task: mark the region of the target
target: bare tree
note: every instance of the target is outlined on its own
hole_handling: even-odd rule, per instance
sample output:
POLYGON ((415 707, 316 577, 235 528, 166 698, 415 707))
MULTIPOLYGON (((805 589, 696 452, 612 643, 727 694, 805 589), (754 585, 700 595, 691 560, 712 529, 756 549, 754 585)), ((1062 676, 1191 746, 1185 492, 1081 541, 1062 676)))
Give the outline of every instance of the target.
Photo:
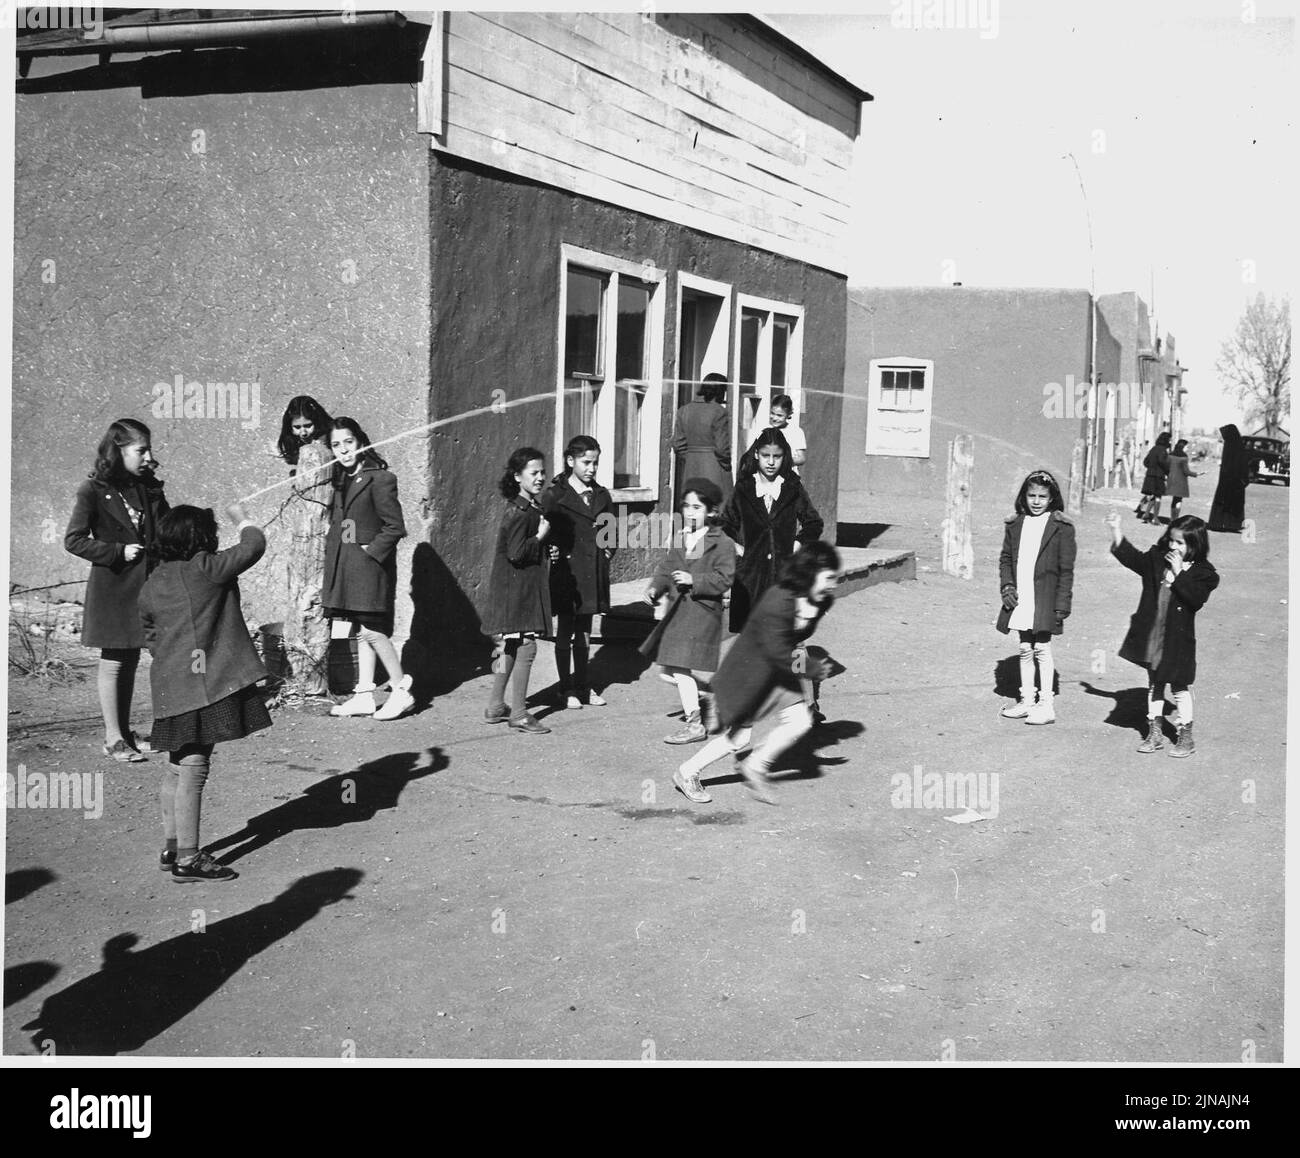
POLYGON ((1230 386, 1244 405, 1247 423, 1262 423, 1266 437, 1277 437, 1290 413, 1290 393, 1291 327, 1289 299, 1284 298, 1276 304, 1259 293, 1238 322, 1234 336, 1223 344, 1215 367, 1222 380, 1230 386))

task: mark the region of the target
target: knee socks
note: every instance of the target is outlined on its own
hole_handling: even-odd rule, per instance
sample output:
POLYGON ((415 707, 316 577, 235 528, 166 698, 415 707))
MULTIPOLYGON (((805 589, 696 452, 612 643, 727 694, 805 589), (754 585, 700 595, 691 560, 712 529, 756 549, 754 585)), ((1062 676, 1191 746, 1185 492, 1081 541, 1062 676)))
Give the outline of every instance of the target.
POLYGON ((103 649, 98 668, 98 693, 105 726, 106 740, 109 745, 120 739, 125 740, 129 727, 131 703, 140 654, 138 649, 103 649))
POLYGON ((684 713, 688 717, 699 711, 700 703, 698 686, 692 675, 688 672, 673 671, 673 677, 676 682, 684 713))
POLYGON ((537 650, 536 639, 508 639, 501 642, 494 664, 494 679, 490 709, 498 709, 505 705, 505 696, 507 685, 511 688, 510 713, 512 719, 521 719, 526 713, 527 688, 537 650))
POLYGON ((588 691, 589 634, 593 623, 590 615, 557 616, 557 632, 555 646, 557 673, 561 686, 580 691, 588 691))
POLYGON ((165 771, 162 795, 164 815, 164 833, 166 838, 176 838, 178 858, 183 859, 195 855, 199 846, 199 832, 203 791, 209 772, 211 747, 197 749, 189 748, 170 754, 169 763, 165 771), (172 816, 169 826, 167 814, 169 796, 171 800, 172 816))
POLYGON ((775 759, 791 747, 813 727, 812 717, 806 704, 801 701, 782 710, 776 725, 749 758, 748 764, 757 771, 764 774, 770 771, 775 759))
POLYGON ((1033 703, 1035 692, 1035 680, 1033 646, 1028 642, 1020 642, 1019 647, 1020 691, 1022 700, 1029 703, 1033 703))
POLYGON ((1034 658, 1038 667, 1040 686, 1040 698, 1045 700, 1053 696, 1055 672, 1053 655, 1050 641, 1034 644, 1032 648, 1034 658))

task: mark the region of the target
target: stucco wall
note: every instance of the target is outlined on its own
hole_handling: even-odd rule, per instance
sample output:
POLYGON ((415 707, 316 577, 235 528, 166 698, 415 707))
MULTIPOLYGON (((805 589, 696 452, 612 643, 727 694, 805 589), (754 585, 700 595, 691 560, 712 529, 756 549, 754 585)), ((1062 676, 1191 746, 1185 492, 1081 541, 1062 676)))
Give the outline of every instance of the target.
MULTIPOLYGON (((542 393, 540 401, 450 423, 433 434, 430 447, 432 572, 443 585, 435 603, 455 620, 467 622, 483 596, 503 503, 495 489, 508 455, 518 445, 531 444, 545 451, 552 471, 558 343, 561 244, 569 244, 634 261, 646 261, 668 271, 664 376, 673 375, 678 270, 731 284, 735 291, 804 305, 803 385, 831 391, 829 395, 809 394, 803 419, 811 447, 804 480, 832 532, 835 524, 840 401, 834 394, 843 378, 845 281, 837 275, 585 198, 435 155, 432 162, 433 272, 431 371, 433 418, 448 418, 492 404, 497 389, 509 400, 542 393)), ((615 580, 648 574, 655 551, 627 550, 615 557, 615 580)), ((667 450, 661 459, 659 504, 629 506, 629 510, 669 510, 667 450)), ((661 417, 665 440, 671 430, 671 392, 665 391, 661 417)))
MULTIPOLYGON (((200 53, 180 84, 168 60, 89 69, 29 85, 17 96, 11 579, 23 586, 86 578, 88 565, 63 551, 62 540, 74 490, 90 469, 95 445, 113 418, 134 416, 151 426, 170 502, 217 507, 288 476, 273 450, 284 405, 295 393, 313 394, 334 414, 353 414, 376 440, 426 422, 428 358, 428 138, 417 135, 408 60, 389 54, 359 82, 354 61, 330 78, 327 64, 307 70, 315 89, 269 92, 287 81, 282 60, 234 66, 229 53, 200 53), (155 403, 151 388, 178 375, 186 381, 249 383, 259 384, 261 406, 255 422, 236 417, 167 417, 155 403)), ((284 526, 269 526, 269 556, 240 581, 249 625, 282 619, 284 526)), ((420 532, 425 460, 423 440, 415 437, 384 450, 398 477, 410 532, 398 559, 404 584, 420 532)), ((279 489, 251 505, 258 522, 271 518, 285 492, 279 489)), ((410 613, 410 599, 398 598, 399 636, 410 613)), ((61 592, 80 599, 83 586, 61 592)))
POLYGON ((840 466, 840 518, 846 522, 900 524, 932 537, 944 515, 948 445, 961 432, 974 435, 973 502, 1010 511, 1018 486, 1029 469, 1046 467, 1066 485, 1074 441, 1084 433, 1081 418, 1050 416, 1045 407, 1047 383, 1087 382, 1089 355, 1089 296, 1085 290, 981 290, 954 288, 851 289, 840 466), (890 457, 865 454, 869 365, 873 358, 910 357, 934 360, 933 409, 929 458, 890 457))

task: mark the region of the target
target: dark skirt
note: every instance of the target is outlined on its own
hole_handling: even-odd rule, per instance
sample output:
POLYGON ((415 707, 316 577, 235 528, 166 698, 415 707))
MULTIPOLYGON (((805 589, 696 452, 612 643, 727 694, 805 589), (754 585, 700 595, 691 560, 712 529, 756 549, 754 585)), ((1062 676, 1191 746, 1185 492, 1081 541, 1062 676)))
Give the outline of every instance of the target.
POLYGON ((322 610, 326 618, 346 620, 355 624, 360 628, 366 628, 388 637, 393 636, 395 615, 395 610, 377 611, 356 611, 327 607, 322 610))
POLYGON ((272 721, 261 691, 256 685, 250 685, 210 705, 174 716, 154 720, 151 732, 151 745, 155 751, 174 752, 187 745, 209 745, 238 739, 271 726, 272 721))

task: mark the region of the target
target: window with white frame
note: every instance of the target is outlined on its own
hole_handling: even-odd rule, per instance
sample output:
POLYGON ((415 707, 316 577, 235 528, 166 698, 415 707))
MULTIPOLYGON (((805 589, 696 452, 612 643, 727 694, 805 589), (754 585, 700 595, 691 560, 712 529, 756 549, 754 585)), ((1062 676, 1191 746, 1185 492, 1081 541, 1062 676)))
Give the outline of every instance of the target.
POLYGON ((590 434, 603 448, 596 479, 613 491, 616 500, 627 501, 658 498, 660 403, 662 393, 664 272, 646 264, 639 264, 570 246, 562 246, 560 352, 555 455, 558 470, 562 465, 563 449, 575 434, 590 434))
POLYGON ((804 311, 801 306, 738 294, 738 334, 734 380, 736 384, 735 425, 733 432, 733 462, 737 462, 749 445, 751 433, 767 425, 771 399, 778 394, 788 394, 795 406, 794 424, 803 427, 804 411, 801 379, 804 311))
POLYGON ((869 455, 912 457, 929 457, 934 361, 899 357, 871 361, 869 370, 867 427, 865 453, 869 455))

